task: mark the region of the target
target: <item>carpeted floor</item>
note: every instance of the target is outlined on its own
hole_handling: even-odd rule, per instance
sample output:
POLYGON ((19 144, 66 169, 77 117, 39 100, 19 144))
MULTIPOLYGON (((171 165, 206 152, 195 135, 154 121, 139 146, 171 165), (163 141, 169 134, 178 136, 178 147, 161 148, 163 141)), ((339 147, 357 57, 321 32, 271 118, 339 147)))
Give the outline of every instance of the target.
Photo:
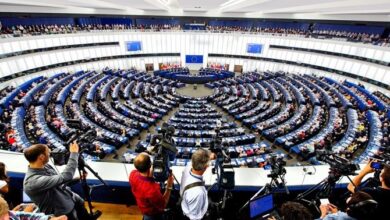
POLYGON ((176 90, 179 94, 192 97, 203 97, 208 96, 213 94, 213 90, 206 87, 202 84, 187 84, 186 87, 181 88, 176 90), (193 88, 196 86, 196 89, 193 88))

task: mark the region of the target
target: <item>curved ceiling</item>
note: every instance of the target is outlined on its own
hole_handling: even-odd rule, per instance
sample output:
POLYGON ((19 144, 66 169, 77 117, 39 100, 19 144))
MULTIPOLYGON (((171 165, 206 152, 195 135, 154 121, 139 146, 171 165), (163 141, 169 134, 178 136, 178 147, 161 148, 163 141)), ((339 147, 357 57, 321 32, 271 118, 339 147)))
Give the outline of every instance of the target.
POLYGON ((251 18, 271 18, 294 19, 345 20, 390 22, 390 0, 373 0, 369 1, 365 0, 90 0, 86 1, 74 0, 0 0, 0 12, 44 13, 51 13, 92 14, 135 15, 175 16, 224 17, 251 18))

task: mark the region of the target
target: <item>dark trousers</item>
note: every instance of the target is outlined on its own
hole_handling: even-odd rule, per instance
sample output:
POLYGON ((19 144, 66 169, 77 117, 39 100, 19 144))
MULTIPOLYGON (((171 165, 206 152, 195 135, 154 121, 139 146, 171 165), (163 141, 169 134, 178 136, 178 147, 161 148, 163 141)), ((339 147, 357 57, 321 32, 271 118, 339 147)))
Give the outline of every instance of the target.
POLYGON ((75 202, 74 210, 66 215, 68 218, 68 220, 93 220, 89 214, 87 210, 84 205, 84 201, 81 197, 76 194, 73 193, 73 198, 75 202))
POLYGON ((165 219, 163 215, 164 214, 158 214, 156 215, 143 215, 143 220, 163 220, 165 219))

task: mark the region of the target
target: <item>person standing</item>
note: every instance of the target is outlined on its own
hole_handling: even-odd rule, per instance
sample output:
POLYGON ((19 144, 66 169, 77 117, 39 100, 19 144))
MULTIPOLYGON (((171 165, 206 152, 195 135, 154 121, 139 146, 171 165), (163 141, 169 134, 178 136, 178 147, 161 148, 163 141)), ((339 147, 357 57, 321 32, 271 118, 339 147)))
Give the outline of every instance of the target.
POLYGON ((181 185, 180 194, 182 199, 181 206, 184 216, 189 219, 194 220, 202 219, 205 215, 207 211, 208 207, 208 198, 207 191, 204 185, 203 175, 207 169, 209 165, 211 153, 207 150, 200 148, 194 152, 191 158, 191 163, 184 169, 181 180, 181 185))
POLYGON ((166 189, 163 195, 161 192, 160 185, 153 179, 152 164, 151 160, 149 155, 145 153, 140 153, 134 160, 134 165, 136 169, 131 172, 129 177, 129 181, 131 188, 131 190, 136 200, 138 206, 140 210, 143 215, 143 220, 160 220, 164 219, 164 210, 168 204, 173 184, 173 178, 172 173, 168 178, 166 189))

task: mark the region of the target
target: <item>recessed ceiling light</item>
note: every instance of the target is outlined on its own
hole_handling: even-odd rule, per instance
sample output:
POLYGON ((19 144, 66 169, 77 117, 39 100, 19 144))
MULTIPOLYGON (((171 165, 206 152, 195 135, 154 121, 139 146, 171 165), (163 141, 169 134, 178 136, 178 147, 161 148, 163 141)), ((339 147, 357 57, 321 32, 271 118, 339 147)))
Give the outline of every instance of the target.
POLYGON ((193 8, 197 8, 198 9, 202 7, 200 6, 196 6, 193 8))

